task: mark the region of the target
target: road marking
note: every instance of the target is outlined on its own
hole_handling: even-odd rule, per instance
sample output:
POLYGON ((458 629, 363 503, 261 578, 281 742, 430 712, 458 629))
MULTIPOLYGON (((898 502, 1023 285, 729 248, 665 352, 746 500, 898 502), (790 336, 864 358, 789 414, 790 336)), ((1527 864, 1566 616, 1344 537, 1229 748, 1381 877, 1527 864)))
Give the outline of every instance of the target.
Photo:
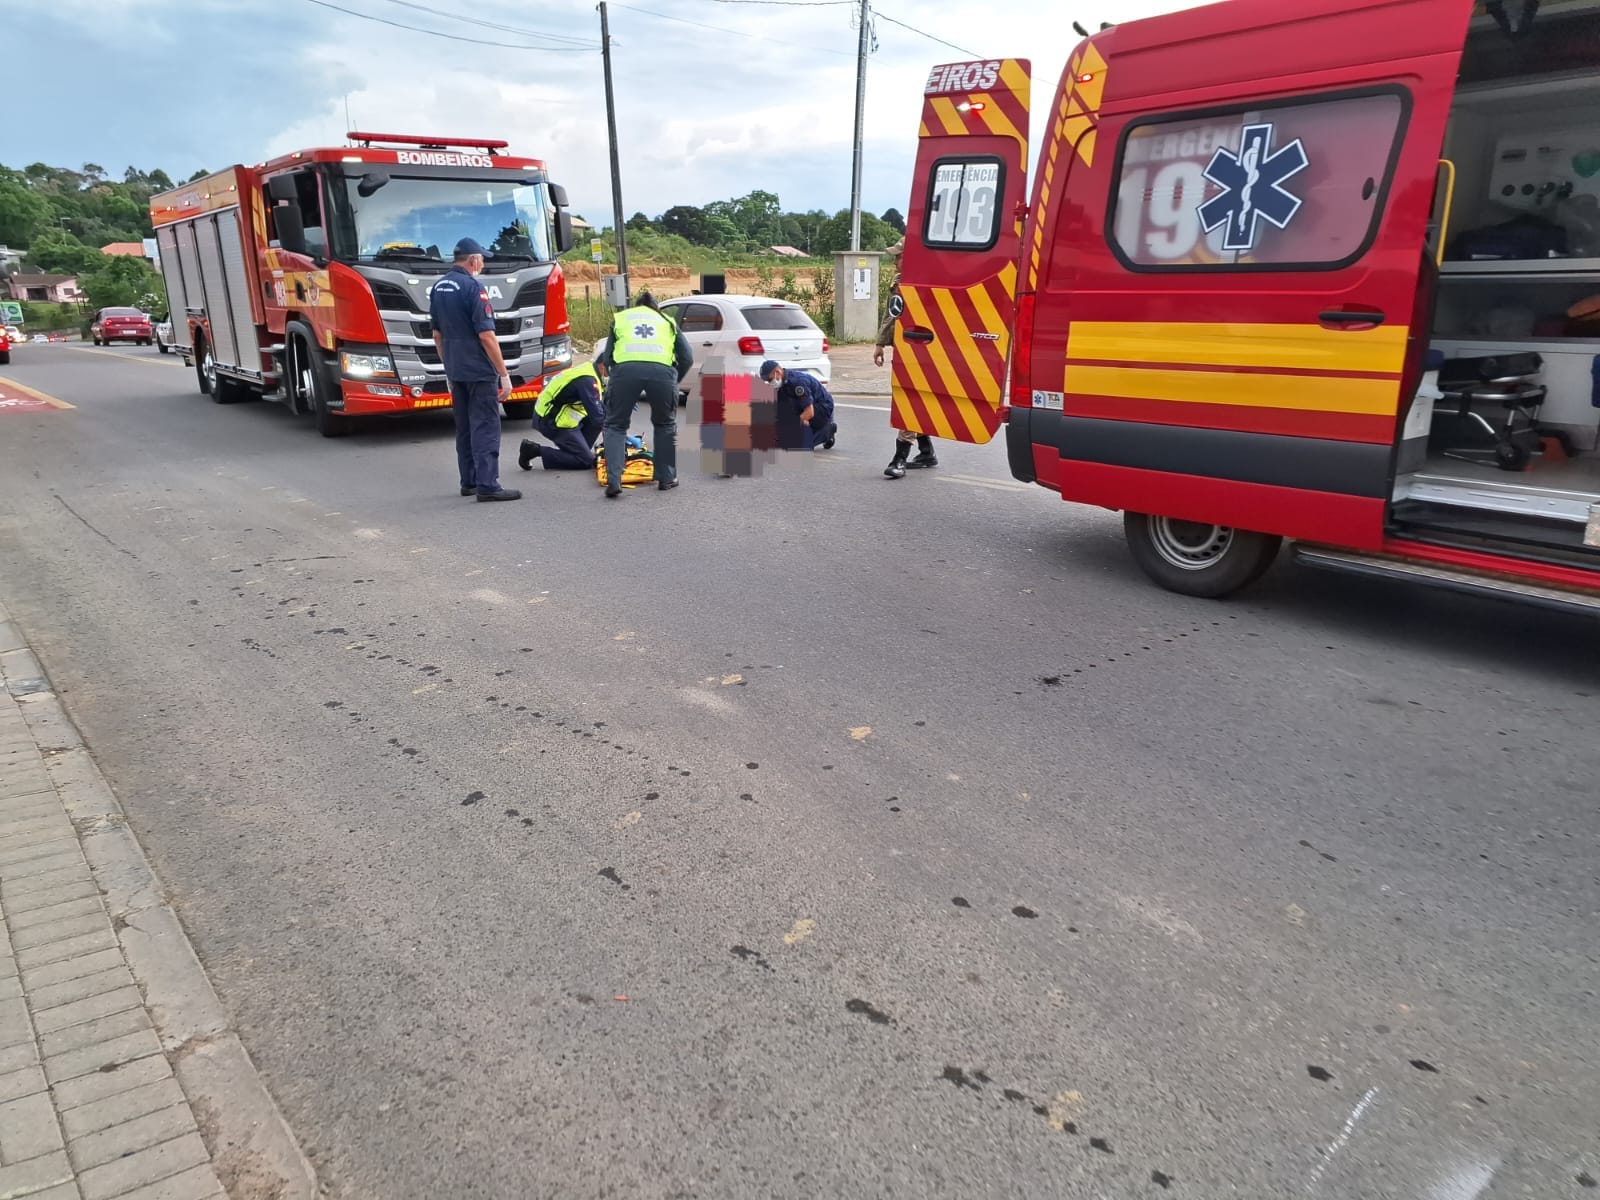
POLYGON ((889 406, 870 405, 846 403, 836 401, 835 407, 853 409, 866 411, 885 412, 891 411, 889 406))
POLYGON ((154 358, 124 353, 108 349, 67 345, 66 349, 76 352, 100 356, 113 356, 151 366, 162 367, 171 365, 170 356, 154 358))
POLYGON ((816 931, 817 923, 814 919, 798 919, 794 923, 790 933, 786 934, 783 939, 786 945, 795 945, 809 938, 816 931))
POLYGON ((948 482, 1008 491, 1032 491, 1034 486, 1016 481, 1001 480, 960 474, 938 473, 934 477, 948 482))
POLYGON ((12 390, 55 409, 66 410, 72 410, 76 406, 48 394, 8 379, 0 378, 0 399, 5 399, 6 390, 12 390))
POLYGON ((1347 1118, 1341 1131, 1325 1151, 1324 1156, 1311 1173, 1305 1190, 1309 1194, 1315 1190, 1321 1177, 1337 1153, 1347 1144, 1356 1125, 1372 1103, 1378 1093, 1378 1088, 1374 1087, 1368 1089, 1347 1118))

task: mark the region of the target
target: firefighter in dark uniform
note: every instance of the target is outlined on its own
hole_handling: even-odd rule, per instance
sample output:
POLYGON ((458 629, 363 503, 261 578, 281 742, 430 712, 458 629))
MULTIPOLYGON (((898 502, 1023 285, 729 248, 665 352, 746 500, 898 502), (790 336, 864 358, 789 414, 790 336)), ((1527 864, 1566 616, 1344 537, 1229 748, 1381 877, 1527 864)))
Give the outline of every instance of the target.
POLYGON ((596 466, 595 446, 603 425, 604 412, 601 393, 601 381, 595 363, 583 363, 567 369, 547 381, 535 405, 534 427, 553 444, 545 447, 529 439, 521 440, 518 461, 520 469, 530 470, 533 459, 539 459, 547 470, 590 470, 596 466))
MULTIPOLYGON (((932 438, 925 434, 917 434, 907 430, 897 430, 893 457, 883 473, 887 478, 896 479, 903 477, 908 468, 915 469, 934 467, 938 465, 932 438), (914 440, 920 450, 915 459, 908 460, 914 440)), ((904 244, 904 239, 887 248, 886 253, 894 272, 890 293, 889 311, 878 331, 874 360, 875 366, 884 366, 885 348, 893 346, 894 328, 903 309, 903 301, 899 293, 899 276, 904 244)))
POLYGON ((484 248, 475 240, 465 237, 455 246, 453 267, 433 286, 430 299, 431 332, 451 391, 461 495, 476 495, 479 501, 505 501, 521 499, 519 490, 501 488, 499 480, 500 402, 512 389, 496 337, 492 303, 475 277, 484 269, 484 248))
POLYGON ((837 426, 834 420, 834 399, 820 380, 804 371, 787 371, 774 360, 765 360, 759 370, 760 379, 774 386, 779 402, 788 404, 799 421, 809 429, 810 448, 832 449, 836 440, 837 426))
POLYGON ((662 492, 679 486, 674 456, 679 384, 694 363, 690 346, 669 316, 661 312, 649 291, 641 292, 633 306, 617 312, 599 364, 607 370, 608 382, 605 395, 604 450, 607 467, 606 497, 620 497, 628 431, 634 406, 642 400, 650 404, 655 439, 653 450, 654 478, 662 492))

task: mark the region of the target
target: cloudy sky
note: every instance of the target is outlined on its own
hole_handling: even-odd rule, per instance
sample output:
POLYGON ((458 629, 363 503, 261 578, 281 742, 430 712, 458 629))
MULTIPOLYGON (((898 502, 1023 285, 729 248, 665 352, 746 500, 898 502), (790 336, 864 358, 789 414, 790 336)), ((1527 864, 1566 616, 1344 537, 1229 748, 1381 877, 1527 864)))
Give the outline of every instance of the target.
MULTIPOLYGON (((356 129, 503 137, 519 152, 545 158, 583 216, 609 223, 610 200, 598 15, 591 0, 10 0, 5 17, 9 95, 30 97, 38 119, 7 119, 0 137, 0 163, 100 164, 118 175, 129 164, 179 175, 344 138, 346 103, 356 129), (489 43, 485 45, 397 28, 352 13, 489 43)), ((777 193, 786 209, 843 209, 849 203, 856 44, 851 1, 611 0, 611 17, 625 209, 650 213, 766 189, 777 193)), ((1090 27, 1193 6, 1190 0, 889 0, 875 1, 877 48, 868 70, 863 206, 875 212, 906 205, 923 82, 931 65, 973 58, 1032 55, 1036 90, 1050 91, 1074 42, 1073 18, 1090 27)))

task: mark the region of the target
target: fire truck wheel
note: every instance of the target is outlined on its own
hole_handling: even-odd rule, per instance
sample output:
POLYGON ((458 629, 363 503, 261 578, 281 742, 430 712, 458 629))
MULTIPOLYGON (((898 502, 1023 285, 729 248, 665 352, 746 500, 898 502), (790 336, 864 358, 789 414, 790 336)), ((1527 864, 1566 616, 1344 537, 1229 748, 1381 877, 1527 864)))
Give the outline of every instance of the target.
POLYGON ((196 336, 194 348, 195 357, 194 362, 198 388, 202 395, 211 395, 213 390, 213 381, 215 374, 215 366, 210 354, 208 342, 202 337, 196 336))
POLYGON ((1130 512, 1125 514, 1124 524, 1130 550, 1138 566, 1161 587, 1183 594, 1207 598, 1218 598, 1233 593, 1258 579, 1270 566, 1281 547, 1281 538, 1235 528, 1130 512))
POLYGON ((315 344, 308 328, 296 322, 289 329, 289 373, 292 411, 312 413, 318 433, 329 438, 344 436, 351 431, 349 419, 329 408, 326 401, 337 384, 329 364, 315 344))

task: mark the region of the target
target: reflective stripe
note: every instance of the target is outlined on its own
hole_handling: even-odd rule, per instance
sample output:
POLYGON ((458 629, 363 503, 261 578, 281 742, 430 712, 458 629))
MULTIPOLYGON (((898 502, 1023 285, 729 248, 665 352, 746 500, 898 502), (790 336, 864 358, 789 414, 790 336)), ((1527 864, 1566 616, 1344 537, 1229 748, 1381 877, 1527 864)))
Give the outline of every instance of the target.
POLYGON ((640 306, 619 312, 614 318, 612 358, 618 365, 629 362, 641 362, 674 365, 677 332, 670 319, 646 307, 640 306))

